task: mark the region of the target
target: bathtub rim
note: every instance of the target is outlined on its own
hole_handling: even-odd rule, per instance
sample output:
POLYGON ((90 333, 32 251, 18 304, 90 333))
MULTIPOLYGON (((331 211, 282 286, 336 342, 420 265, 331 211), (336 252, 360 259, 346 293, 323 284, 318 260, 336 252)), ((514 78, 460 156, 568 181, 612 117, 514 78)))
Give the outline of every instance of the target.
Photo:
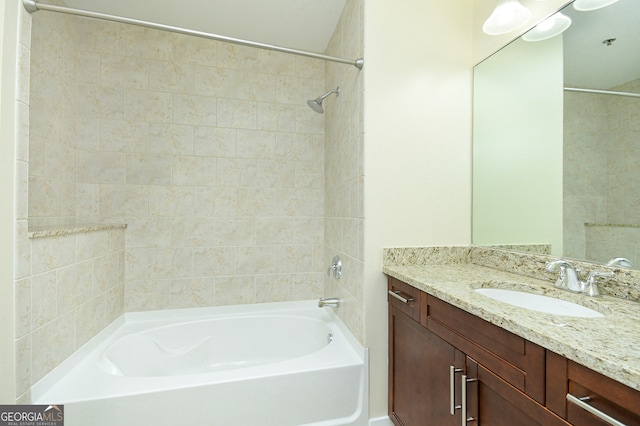
MULTIPOLYGON (((306 300, 304 301, 274 302, 255 304, 227 305, 223 306, 146 311, 124 313, 87 342, 75 351, 60 364, 33 385, 30 389, 32 404, 42 400, 51 391, 53 387, 82 363, 88 357, 94 355, 96 350, 105 345, 119 333, 121 328, 133 323, 141 329, 146 329, 144 325, 152 323, 158 326, 159 322, 164 325, 173 324, 176 320, 185 321, 195 321, 199 319, 216 317, 229 318, 246 316, 252 314, 261 314, 270 313, 286 315, 305 310, 324 310, 317 315, 328 315, 333 323, 340 331, 353 353, 361 362, 366 364, 368 360, 368 349, 363 347, 335 312, 329 307, 317 308, 317 300, 306 300)), ((136 327, 132 327, 127 332, 136 332, 136 327)), ((72 403, 78 401, 70 401, 66 403, 72 403)), ((369 365, 364 365, 367 370, 369 365)), ((86 398, 90 400, 96 398, 86 398)))

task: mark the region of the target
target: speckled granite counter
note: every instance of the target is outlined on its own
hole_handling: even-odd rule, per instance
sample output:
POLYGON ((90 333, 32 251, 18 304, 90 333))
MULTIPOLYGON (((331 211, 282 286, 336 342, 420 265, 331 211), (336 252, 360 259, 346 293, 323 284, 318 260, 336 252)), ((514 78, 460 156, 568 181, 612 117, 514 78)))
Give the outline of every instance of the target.
POLYGON ((640 391, 640 303, 609 296, 594 298, 557 289, 548 281, 469 263, 469 248, 456 248, 453 256, 448 255, 446 250, 436 249, 434 262, 417 261, 414 265, 406 258, 398 263, 397 257, 385 252, 384 273, 407 283, 423 291, 548 349, 577 362, 640 391), (579 318, 548 314, 521 308, 493 300, 474 291, 481 287, 492 287, 513 289, 548 295, 583 305, 605 314, 605 318, 579 318))

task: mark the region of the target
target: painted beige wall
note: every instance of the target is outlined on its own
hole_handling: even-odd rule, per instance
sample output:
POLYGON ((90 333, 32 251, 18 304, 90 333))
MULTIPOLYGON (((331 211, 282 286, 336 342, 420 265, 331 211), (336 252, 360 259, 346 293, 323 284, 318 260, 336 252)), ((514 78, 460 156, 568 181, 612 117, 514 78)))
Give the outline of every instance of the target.
POLYGON ((2 1, 0 8, 0 43, 2 47, 0 54, 0 178, 5 190, 0 191, 0 404, 15 404, 14 334, 13 277, 14 270, 13 265, 14 239, 13 235, 15 210, 13 189, 15 180, 15 148, 16 84, 18 21, 18 10, 19 2, 15 0, 2 1))
POLYGON ((364 275, 365 321, 365 344, 370 348, 371 418, 387 414, 387 311, 386 278, 382 273, 382 247, 440 245, 466 245, 470 243, 471 96, 472 0, 445 2, 405 0, 398 2, 369 1, 365 3, 364 146, 365 269, 364 275))
POLYGON ((521 0, 521 3, 532 11, 532 15, 528 22, 519 29, 509 33, 497 36, 492 36, 482 33, 482 27, 483 23, 491 14, 497 4, 497 0, 477 0, 473 2, 473 63, 476 64, 483 60, 512 41, 544 19, 571 2, 567 0, 549 0, 545 1, 533 0, 521 0))

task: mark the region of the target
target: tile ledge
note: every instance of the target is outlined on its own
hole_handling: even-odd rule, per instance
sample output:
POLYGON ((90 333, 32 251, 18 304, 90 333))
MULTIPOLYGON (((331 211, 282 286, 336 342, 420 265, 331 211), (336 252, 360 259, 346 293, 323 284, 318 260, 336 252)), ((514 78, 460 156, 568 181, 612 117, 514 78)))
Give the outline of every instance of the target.
POLYGON ((78 224, 74 226, 58 226, 38 227, 34 229, 30 229, 27 234, 28 238, 40 238, 57 236, 77 234, 101 231, 117 229, 125 229, 128 224, 78 224))

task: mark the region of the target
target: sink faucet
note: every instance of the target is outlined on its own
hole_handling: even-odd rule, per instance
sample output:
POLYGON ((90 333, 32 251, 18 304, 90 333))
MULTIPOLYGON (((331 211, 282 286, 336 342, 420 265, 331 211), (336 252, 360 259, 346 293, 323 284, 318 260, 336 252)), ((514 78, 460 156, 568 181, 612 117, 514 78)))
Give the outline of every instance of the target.
POLYGON ((582 285, 577 272, 573 265, 565 260, 558 260, 546 263, 545 270, 549 272, 559 272, 555 285, 555 287, 567 289, 574 292, 582 292, 582 285))
POLYGON ((552 272, 559 272, 555 285, 557 288, 564 288, 574 292, 581 292, 593 297, 600 296, 600 292, 597 283, 597 278, 612 278, 616 275, 613 271, 605 272, 601 272, 595 271, 590 273, 586 281, 581 281, 578 272, 573 265, 565 260, 560 259, 555 261, 549 262, 545 265, 545 270, 552 272))
POLYGON ((323 299, 321 298, 318 303, 318 307, 323 308, 321 307, 328 306, 338 308, 340 303, 340 299, 336 297, 332 298, 327 298, 323 299))

